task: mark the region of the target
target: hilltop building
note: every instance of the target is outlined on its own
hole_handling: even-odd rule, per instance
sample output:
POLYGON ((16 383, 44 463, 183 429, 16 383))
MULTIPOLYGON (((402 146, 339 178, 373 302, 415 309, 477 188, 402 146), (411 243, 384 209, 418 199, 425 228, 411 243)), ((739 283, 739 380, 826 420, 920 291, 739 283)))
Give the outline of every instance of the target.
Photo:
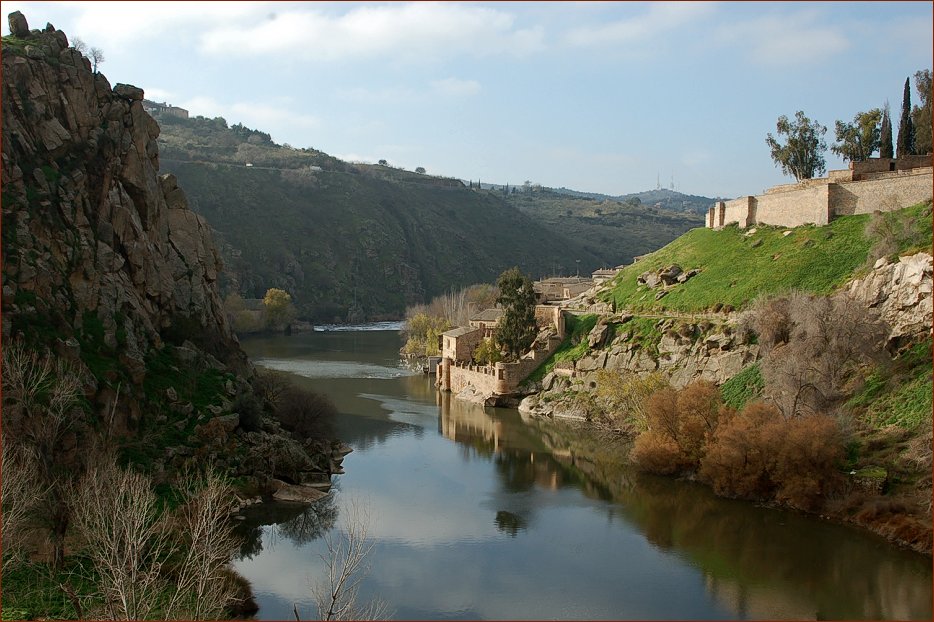
POLYGON ((775 186, 756 196, 745 196, 728 201, 719 201, 707 211, 706 228, 719 228, 735 222, 742 228, 757 224, 792 227, 806 224, 825 225, 838 216, 897 210, 931 198, 934 179, 931 155, 903 157, 898 159, 876 158, 850 164, 850 169, 829 171, 828 177, 806 180, 793 184, 775 186))
POLYGON ((183 108, 170 105, 165 102, 160 103, 151 101, 143 98, 142 102, 144 110, 154 117, 169 116, 185 119, 189 119, 189 111, 183 108))

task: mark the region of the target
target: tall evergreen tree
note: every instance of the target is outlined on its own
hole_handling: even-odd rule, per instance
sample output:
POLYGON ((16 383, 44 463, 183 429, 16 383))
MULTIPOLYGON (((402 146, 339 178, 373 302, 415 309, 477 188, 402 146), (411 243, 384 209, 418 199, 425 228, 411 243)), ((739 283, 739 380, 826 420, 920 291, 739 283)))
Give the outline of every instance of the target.
POLYGON ((536 298, 532 281, 516 267, 501 273, 497 283, 500 293, 496 303, 502 305, 504 312, 497 325, 494 337, 497 342, 501 344, 512 357, 517 358, 527 351, 534 341, 537 334, 535 315, 536 298))
POLYGON ((932 138, 932 106, 931 102, 932 92, 932 70, 923 70, 915 73, 915 84, 920 100, 920 106, 915 106, 912 111, 912 119, 915 135, 914 152, 920 155, 931 153, 934 149, 932 138))
POLYGON ((881 123, 880 149, 880 158, 894 158, 894 151, 892 139, 892 127, 890 117, 890 107, 888 101, 886 101, 883 110, 883 115, 881 123))
POLYGON ((911 116, 911 102, 910 79, 906 78, 903 95, 902 109, 896 147, 896 158, 914 154, 914 128, 911 116))

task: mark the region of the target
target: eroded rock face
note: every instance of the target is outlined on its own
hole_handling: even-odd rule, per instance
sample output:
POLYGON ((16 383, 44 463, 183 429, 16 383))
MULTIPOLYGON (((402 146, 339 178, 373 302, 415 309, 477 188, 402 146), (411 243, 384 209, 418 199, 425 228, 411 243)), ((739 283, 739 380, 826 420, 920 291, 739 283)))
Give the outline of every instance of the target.
POLYGON ((884 258, 876 262, 873 270, 864 278, 852 281, 848 290, 850 295, 879 312, 881 317, 890 327, 889 340, 898 340, 930 334, 932 325, 934 301, 932 297, 932 254, 922 252, 911 256, 901 257, 893 263, 884 258))
POLYGON ((112 348, 138 384, 144 379, 146 354, 166 341, 191 340, 202 350, 217 357, 238 374, 248 372, 249 365, 225 319, 216 283, 221 263, 206 222, 190 209, 173 176, 158 176, 158 124, 142 109, 142 90, 125 84, 113 89, 103 75, 92 73, 89 61, 68 45, 66 36, 53 28, 29 31, 22 15, 12 14, 9 21, 15 33, 25 30, 31 40, 26 52, 4 44, 2 58, 3 336, 10 337, 40 323, 65 339, 81 330, 91 316, 103 329, 103 342, 112 348))

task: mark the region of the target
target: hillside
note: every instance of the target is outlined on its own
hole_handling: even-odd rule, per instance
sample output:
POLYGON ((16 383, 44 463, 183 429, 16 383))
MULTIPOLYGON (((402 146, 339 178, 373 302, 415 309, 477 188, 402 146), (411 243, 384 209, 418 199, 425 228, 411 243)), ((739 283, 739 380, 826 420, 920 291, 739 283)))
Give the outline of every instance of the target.
MULTIPOLYGON (((826 294, 853 276, 861 268, 867 267, 867 257, 880 240, 872 239, 865 232, 870 215, 840 217, 824 227, 808 226, 792 228, 761 226, 746 230, 731 226, 718 230, 700 228, 690 231, 676 240, 621 271, 601 298, 617 308, 644 311, 662 311, 695 312, 726 304, 738 309, 759 295, 780 292, 793 288, 818 294, 826 294), (698 274, 659 300, 648 287, 637 283, 637 277, 644 272, 657 270, 676 263, 684 270, 701 269, 698 274)), ((884 219, 889 238, 887 243, 896 245, 887 253, 929 248, 931 236, 930 204, 885 214, 884 219)))
POLYGON ((299 149, 273 143, 265 133, 218 119, 159 117, 162 131, 159 139, 162 169, 174 173, 186 189, 192 209, 205 217, 215 231, 225 267, 220 280, 224 294, 235 291, 248 298, 261 297, 269 286, 290 291, 303 318, 328 322, 400 317, 407 305, 424 302, 448 289, 478 282, 493 282, 503 270, 516 265, 535 278, 553 274, 587 273, 598 268, 628 262, 631 257, 657 248, 692 226, 701 226, 702 220, 638 208, 614 210, 604 216, 582 209, 569 220, 493 191, 473 191, 458 180, 431 176, 383 165, 350 164, 313 149, 299 149))
POLYGON ((679 210, 662 209, 632 199, 598 198, 580 193, 573 195, 547 188, 507 195, 507 202, 554 231, 562 233, 582 242, 588 250, 607 258, 606 267, 631 263, 634 257, 656 250, 661 245, 696 227, 703 227, 704 221, 702 217, 679 210))
POLYGON ((931 552, 931 282, 932 208, 929 202, 882 214, 839 217, 826 226, 695 229, 625 269, 567 320, 568 338, 527 381, 530 394, 518 407, 529 414, 590 420, 636 439, 632 459, 641 471, 688 476, 711 485, 716 494, 787 505, 861 525, 909 548, 931 552), (701 403, 710 405, 703 436, 692 439, 690 418, 701 403), (656 283, 655 275, 675 276, 675 264, 692 276, 683 282, 656 283), (750 457, 766 456, 768 467, 750 457), (806 485, 794 479, 807 472, 806 485))

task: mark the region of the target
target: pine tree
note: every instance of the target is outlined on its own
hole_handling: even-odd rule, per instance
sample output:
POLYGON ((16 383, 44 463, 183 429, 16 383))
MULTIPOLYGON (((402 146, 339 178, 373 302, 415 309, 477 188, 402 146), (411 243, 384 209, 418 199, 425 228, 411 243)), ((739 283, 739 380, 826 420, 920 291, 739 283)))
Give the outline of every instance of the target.
POLYGON ((906 78, 903 95, 902 109, 896 147, 896 158, 914 154, 914 128, 911 116, 911 103, 910 99, 911 95, 909 78, 906 78))
POLYGON ((880 158, 893 158, 894 152, 892 138, 892 127, 890 117, 890 107, 888 101, 886 101, 883 110, 883 115, 881 123, 880 149, 880 158))

